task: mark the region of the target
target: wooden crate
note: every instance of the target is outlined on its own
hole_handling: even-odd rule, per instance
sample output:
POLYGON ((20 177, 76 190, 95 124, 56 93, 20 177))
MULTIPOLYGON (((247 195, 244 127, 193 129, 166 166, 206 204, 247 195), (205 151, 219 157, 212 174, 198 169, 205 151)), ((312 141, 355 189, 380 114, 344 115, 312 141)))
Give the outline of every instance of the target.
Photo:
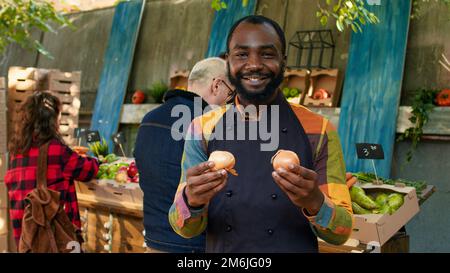
POLYGON ((6 173, 8 164, 8 157, 7 153, 0 153, 0 183, 4 181, 4 177, 6 173))
MULTIPOLYGON (((6 185, 2 182, 4 181, 0 181, 0 209, 7 209, 8 207, 8 194, 6 185)), ((0 180, 3 180, 3 178, 2 176, 0 180)))
POLYGON ((339 98, 340 92, 340 88, 337 88, 338 78, 339 76, 338 69, 316 69, 312 71, 311 75, 312 81, 312 87, 309 92, 305 98, 304 105, 307 106, 333 107, 337 106, 339 98), (315 98, 316 94, 320 93, 320 88, 325 92, 327 97, 321 98, 315 98))
POLYGON ((85 202, 85 206, 93 205, 91 207, 102 206, 106 206, 118 213, 132 215, 138 217, 143 217, 143 193, 137 183, 122 186, 111 180, 93 180, 87 183, 76 182, 76 188, 78 200, 85 202))
POLYGON ((304 104, 305 106, 324 107, 336 107, 340 98, 339 77, 338 69, 311 69, 310 84, 309 88, 305 91, 306 87, 306 83, 307 69, 286 69, 281 87, 295 88, 299 89, 300 93, 297 97, 287 99, 291 102, 299 104, 301 99, 302 93, 304 90, 306 93, 304 104), (324 98, 318 98, 315 96, 323 93, 319 90, 322 89, 326 94, 324 98))
POLYGON ((142 232, 144 228, 143 225, 142 218, 135 217, 123 214, 111 212, 111 211, 104 207, 88 208, 80 206, 80 210, 82 214, 83 236, 85 240, 84 248, 86 252, 93 253, 106 253, 110 250, 104 247, 110 244, 112 253, 141 253, 145 252, 144 239, 142 232), (109 222, 110 222, 110 216, 111 214, 112 222, 111 231, 104 225, 109 222), (105 236, 111 236, 111 244, 107 239, 105 236))
POLYGON ((8 251, 8 235, 0 235, 0 253, 7 253, 8 251))
POLYGON ((129 184, 122 186, 112 181, 102 180, 100 181, 94 180, 88 183, 76 182, 76 191, 82 217, 83 232, 86 242, 85 247, 87 252, 109 252, 103 247, 109 243, 104 238, 104 234, 108 233, 108 229, 104 226, 109 220, 111 215, 113 219, 111 233, 112 237, 111 252, 145 252, 143 232, 143 194, 137 184, 129 184))
POLYGON ((9 231, 8 224, 8 212, 7 208, 0 208, 0 235, 8 235, 8 229, 9 231))
POLYGON ((51 71, 48 76, 48 81, 49 85, 48 89, 53 92, 62 92, 67 93, 73 96, 77 95, 79 96, 80 91, 81 75, 80 71, 73 72, 69 72, 51 71))
MULTIPOLYGON (((7 103, 6 98, 5 83, 5 79, 2 77, 0 77, 0 154, 6 153, 7 149, 7 103)), ((0 180, 2 179, 0 176, 0 180)))
POLYGON ((74 129, 78 127, 80 105, 80 90, 81 72, 63 72, 53 69, 41 69, 29 67, 10 67, 8 75, 9 79, 8 86, 8 124, 8 134, 10 137, 13 133, 13 127, 18 120, 17 116, 20 105, 31 95, 36 91, 46 91, 58 97, 62 104, 62 113, 60 125, 60 131, 67 145, 75 145, 77 140, 73 138, 74 129))
POLYGON ((183 89, 187 90, 188 84, 188 79, 190 71, 188 70, 177 70, 172 73, 169 78, 169 88, 172 89, 183 89))
POLYGON ((399 232, 395 235, 377 250, 370 247, 366 244, 360 243, 356 240, 352 239, 342 245, 337 246, 335 245, 329 244, 319 239, 319 253, 360 253, 369 252, 392 253, 409 253, 409 236, 404 232, 399 232))

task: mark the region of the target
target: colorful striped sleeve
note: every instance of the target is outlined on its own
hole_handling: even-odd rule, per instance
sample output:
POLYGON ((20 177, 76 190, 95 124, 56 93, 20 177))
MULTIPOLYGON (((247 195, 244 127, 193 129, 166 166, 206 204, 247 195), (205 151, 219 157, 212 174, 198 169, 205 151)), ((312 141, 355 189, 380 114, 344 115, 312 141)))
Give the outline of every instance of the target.
POLYGON ((187 132, 184 146, 184 150, 182 158, 181 167, 182 171, 179 185, 172 205, 169 211, 169 221, 174 231, 181 236, 187 238, 191 238, 200 235, 206 229, 207 223, 207 214, 208 206, 206 205, 201 209, 195 209, 189 208, 183 194, 186 183, 186 171, 190 168, 208 160, 207 149, 207 144, 217 123, 230 106, 228 105, 211 111, 201 116, 194 119, 191 123, 187 132))
POLYGON ((201 234, 205 230, 207 223, 207 209, 206 207, 196 210, 190 209, 183 195, 186 184, 186 172, 189 168, 208 160, 201 132, 201 125, 198 119, 195 119, 189 127, 185 141, 181 165, 182 169, 180 181, 173 203, 169 211, 169 221, 174 231, 181 236, 185 238, 191 238, 201 234))
POLYGON ((304 215, 308 218, 315 234, 326 242, 337 245, 345 243, 351 234, 353 222, 353 215, 349 191, 346 185, 345 176, 345 166, 341 144, 336 128, 326 119, 310 111, 303 107, 293 107, 294 111, 299 118, 310 140, 314 156, 314 170, 318 175, 318 180, 320 190, 324 193, 324 203, 316 216, 310 216, 303 210, 304 215))

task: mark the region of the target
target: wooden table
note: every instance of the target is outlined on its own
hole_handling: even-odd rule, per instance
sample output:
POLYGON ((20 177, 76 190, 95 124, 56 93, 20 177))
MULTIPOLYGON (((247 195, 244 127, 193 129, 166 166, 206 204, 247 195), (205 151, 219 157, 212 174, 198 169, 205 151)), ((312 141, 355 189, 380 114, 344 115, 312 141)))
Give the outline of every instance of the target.
MULTIPOLYGON (((100 181, 94 180, 88 183, 80 182, 76 182, 76 187, 83 227, 83 233, 86 238, 85 248, 87 252, 145 252, 143 232, 143 193, 137 185, 125 187, 113 181, 100 181), (112 238, 110 245, 104 238, 104 234, 109 234, 112 238), (104 224, 112 222, 112 227, 108 229, 104 224), (105 246, 111 245, 111 249, 106 250, 105 246)), ((405 253, 409 252, 409 235, 404 231, 400 231, 381 247, 375 247, 360 243, 357 240, 351 239, 341 246, 334 246, 319 239, 319 252, 324 253, 365 253, 369 252, 394 253, 405 253)), ((419 205, 423 204, 436 190, 433 185, 428 185, 426 189, 419 195, 420 200, 419 205)))
POLYGON ((137 184, 133 185, 120 185, 113 181, 100 180, 102 181, 94 180, 88 183, 82 182, 75 182, 82 223, 82 230, 85 241, 84 247, 86 252, 104 253, 111 252, 123 253, 129 252, 140 253, 145 252, 143 230, 143 194, 137 184))

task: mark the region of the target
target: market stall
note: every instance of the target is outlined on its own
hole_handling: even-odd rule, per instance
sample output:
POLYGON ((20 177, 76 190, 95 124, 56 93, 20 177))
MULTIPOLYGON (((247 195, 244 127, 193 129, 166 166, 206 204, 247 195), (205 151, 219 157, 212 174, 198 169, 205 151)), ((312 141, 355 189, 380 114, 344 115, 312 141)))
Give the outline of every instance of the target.
MULTIPOLYGON (((76 186, 82 221, 82 228, 86 252, 145 252, 143 217, 143 194, 139 187, 138 180, 133 159, 108 155, 103 159, 97 179, 87 182, 76 182, 76 186)), ((352 178, 347 181, 350 190, 354 215, 354 224, 351 238, 344 244, 340 246, 333 246, 319 239, 319 251, 324 253, 331 252, 347 253, 345 252, 362 253, 366 252, 381 253, 395 252, 400 253, 409 252, 409 236, 404 227, 420 210, 419 206, 433 194, 435 187, 422 181, 410 181, 402 179, 384 179, 369 173, 355 173, 352 178)))
POLYGON ((132 170, 133 160, 128 158, 118 158, 110 163, 105 163, 100 166, 99 179, 95 179, 89 182, 76 182, 76 189, 80 210, 82 226, 82 233, 85 241, 84 248, 86 252, 145 252, 143 233, 143 196, 136 179, 132 179, 128 177, 128 173, 122 173, 125 169, 132 170))

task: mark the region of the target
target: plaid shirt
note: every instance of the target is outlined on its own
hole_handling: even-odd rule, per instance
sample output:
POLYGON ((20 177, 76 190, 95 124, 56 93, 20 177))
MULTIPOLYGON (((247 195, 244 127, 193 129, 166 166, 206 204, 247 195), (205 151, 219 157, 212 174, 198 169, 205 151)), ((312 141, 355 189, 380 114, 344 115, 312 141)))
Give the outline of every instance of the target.
MULTIPOLYGON (((65 210, 69 218, 79 228, 81 227, 79 211, 76 194, 74 180, 83 181, 88 181, 96 176, 98 169, 98 163, 96 159, 80 156, 76 153, 72 151, 69 147, 54 139, 49 143, 48 154, 47 185, 49 189, 60 191, 61 195, 61 204, 65 205, 65 210)), ((37 162, 39 151, 39 147, 32 147, 27 156, 19 155, 11 155, 9 167, 5 177, 5 183, 8 189, 10 205, 10 216, 12 223, 14 236, 17 241, 20 238, 22 221, 26 204, 25 199, 26 195, 34 189, 36 185, 37 175, 36 177, 37 162)))

